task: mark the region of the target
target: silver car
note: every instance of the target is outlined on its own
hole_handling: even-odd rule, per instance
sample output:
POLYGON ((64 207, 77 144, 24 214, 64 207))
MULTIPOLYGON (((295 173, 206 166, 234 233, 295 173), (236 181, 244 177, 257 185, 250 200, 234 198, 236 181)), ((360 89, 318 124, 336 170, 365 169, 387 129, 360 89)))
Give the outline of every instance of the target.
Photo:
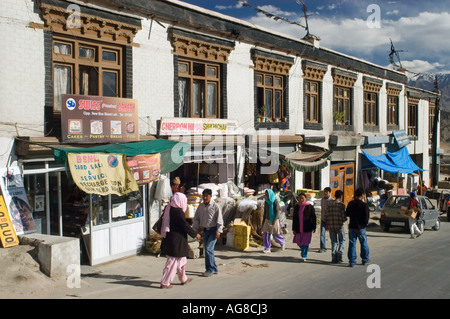
MULTIPOLYGON (((410 202, 410 196, 406 195, 391 195, 386 201, 381 210, 380 225, 384 231, 389 231, 390 227, 404 227, 409 230, 411 219, 407 216, 400 214, 401 207, 408 207, 410 202)), ((439 212, 427 196, 416 196, 416 200, 418 201, 419 215, 418 221, 420 221, 424 228, 431 228, 434 230, 439 230, 440 226, 439 219, 439 212)))

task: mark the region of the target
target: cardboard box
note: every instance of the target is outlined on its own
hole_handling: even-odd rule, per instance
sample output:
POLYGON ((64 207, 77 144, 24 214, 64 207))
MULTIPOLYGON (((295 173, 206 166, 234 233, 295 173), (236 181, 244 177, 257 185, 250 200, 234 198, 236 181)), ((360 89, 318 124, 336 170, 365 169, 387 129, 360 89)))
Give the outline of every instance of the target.
POLYGON ((407 207, 406 206, 402 206, 400 210, 400 214, 407 216, 411 218, 416 218, 417 214, 419 211, 419 209, 415 207, 411 209, 407 209, 407 207))

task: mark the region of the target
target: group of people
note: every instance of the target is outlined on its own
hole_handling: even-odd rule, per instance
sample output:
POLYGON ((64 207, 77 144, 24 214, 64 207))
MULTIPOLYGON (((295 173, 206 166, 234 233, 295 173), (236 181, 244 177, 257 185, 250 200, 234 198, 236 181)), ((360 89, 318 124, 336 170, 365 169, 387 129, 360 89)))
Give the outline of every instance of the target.
MULTIPOLYGON (((160 288, 172 288, 171 283, 177 274, 182 285, 190 282, 193 278, 187 278, 185 270, 188 253, 188 247, 187 234, 194 238, 203 239, 205 258, 205 271, 202 275, 208 277, 218 273, 214 255, 214 247, 223 230, 223 216, 219 205, 212 198, 212 189, 205 189, 202 194, 203 201, 199 204, 194 216, 192 226, 186 221, 185 214, 187 206, 187 196, 178 191, 175 184, 170 202, 165 208, 162 220, 161 234, 163 238, 161 248, 167 259, 161 281, 160 288)), ((369 247, 367 243, 366 230, 369 218, 369 211, 368 206, 362 199, 364 193, 362 189, 356 190, 354 198, 346 208, 342 201, 343 197, 342 191, 336 191, 335 199, 331 199, 331 190, 328 186, 324 191, 324 197, 322 201, 321 223, 321 251, 326 251, 324 233, 328 230, 330 234, 332 255, 332 263, 342 262, 345 243, 345 235, 344 224, 349 216, 349 241, 348 254, 349 264, 352 268, 356 263, 356 244, 359 239, 361 246, 361 257, 363 265, 369 263, 369 247)), ((300 248, 302 261, 306 261, 313 233, 316 229, 316 216, 314 206, 308 202, 305 193, 300 193, 294 209, 292 228, 294 235, 293 240, 300 248)), ((271 189, 267 189, 265 193, 263 225, 263 237, 264 253, 269 253, 271 248, 271 238, 285 250, 285 239, 281 232, 280 214, 281 210, 275 194, 271 189)))
MULTIPOLYGON (((324 190, 324 196, 321 201, 321 219, 320 252, 326 252, 326 231, 328 230, 330 235, 332 255, 332 263, 343 262, 343 257, 345 246, 345 233, 344 224, 349 217, 348 231, 349 241, 348 254, 349 266, 353 267, 356 263, 357 258, 356 249, 357 241, 359 241, 361 246, 361 251, 360 256, 364 265, 369 263, 369 247, 367 241, 366 230, 369 220, 370 214, 368 206, 363 200, 364 192, 362 189, 357 189, 354 195, 354 199, 350 201, 347 208, 343 202, 343 192, 339 190, 335 192, 335 200, 331 196, 331 188, 327 187, 324 190)), ((293 240, 300 248, 302 261, 306 261, 312 236, 316 229, 317 219, 314 206, 308 202, 305 193, 298 193, 298 202, 294 208, 292 226, 292 230, 294 235, 293 240)), ((266 195, 264 213, 263 240, 264 238, 264 252, 270 252, 270 235, 284 249, 285 241, 280 232, 278 217, 279 215, 279 207, 278 203, 275 199, 275 194, 270 190, 266 190, 266 195)))
POLYGON ((185 218, 185 212, 187 208, 187 198, 185 194, 179 191, 179 179, 175 179, 172 183, 172 189, 173 195, 170 199, 169 203, 164 210, 162 219, 161 234, 163 238, 161 246, 161 252, 165 254, 167 258, 160 284, 160 288, 172 288, 171 283, 177 274, 180 281, 183 285, 193 280, 187 277, 185 270, 187 262, 187 257, 189 252, 187 234, 199 240, 203 238, 205 257, 205 266, 206 270, 202 275, 208 277, 218 273, 218 269, 215 262, 214 251, 214 247, 223 230, 223 217, 220 207, 212 198, 212 189, 205 189, 202 193, 202 201, 197 209, 191 226, 185 218))
POLYGON ((366 230, 369 221, 370 215, 368 204, 363 200, 364 194, 364 190, 360 188, 355 191, 353 200, 348 203, 347 208, 343 202, 344 193, 340 190, 335 191, 335 199, 331 198, 331 189, 327 186, 324 190, 324 197, 321 202, 321 252, 326 251, 325 240, 326 229, 330 234, 331 246, 332 262, 335 263, 343 262, 343 256, 345 248, 345 235, 344 224, 349 218, 348 229, 348 239, 349 241, 347 255, 349 262, 349 266, 352 267, 356 264, 357 256, 356 249, 358 240, 360 244, 360 255, 363 265, 370 263, 369 254, 370 250, 368 244, 366 230))

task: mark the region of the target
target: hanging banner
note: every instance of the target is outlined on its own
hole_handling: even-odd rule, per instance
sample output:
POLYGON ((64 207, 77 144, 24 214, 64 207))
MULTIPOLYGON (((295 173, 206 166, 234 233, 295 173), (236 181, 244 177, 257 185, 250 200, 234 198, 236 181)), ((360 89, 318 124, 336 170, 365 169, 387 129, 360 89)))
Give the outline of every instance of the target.
POLYGON ((159 179, 161 167, 160 162, 160 154, 159 154, 143 155, 139 155, 131 157, 127 157, 127 161, 130 168, 138 185, 145 184, 159 179))
POLYGON ((85 153, 68 153, 68 163, 73 180, 80 189, 89 194, 105 195, 114 194, 121 196, 134 191, 138 191, 138 186, 130 169, 127 163, 125 155, 121 154, 85 153))
POLYGON ((3 248, 11 247, 19 244, 19 242, 13 226, 4 200, 2 195, 0 198, 0 238, 3 248))
POLYGON ((7 207, 11 221, 17 235, 36 232, 36 226, 33 218, 31 205, 30 207, 28 199, 24 186, 21 172, 18 166, 12 166, 14 167, 2 168, 0 170, 0 183, 6 207, 7 207))

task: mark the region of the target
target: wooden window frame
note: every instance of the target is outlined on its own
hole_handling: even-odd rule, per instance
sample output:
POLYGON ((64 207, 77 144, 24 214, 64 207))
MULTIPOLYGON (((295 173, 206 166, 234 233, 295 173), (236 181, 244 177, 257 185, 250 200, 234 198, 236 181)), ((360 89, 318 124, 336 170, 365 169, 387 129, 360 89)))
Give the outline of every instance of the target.
POLYGON ((387 125, 390 126, 398 126, 398 121, 399 101, 399 96, 397 95, 389 95, 388 93, 387 98, 387 125))
POLYGON ((364 125, 373 127, 378 125, 378 93, 370 91, 364 91, 364 116, 363 114, 364 121, 364 125))
MULTIPOLYGON (((269 121, 276 122, 284 122, 286 117, 285 110, 285 99, 284 95, 285 83, 285 79, 283 75, 271 73, 261 72, 256 72, 255 79, 261 77, 261 81, 256 80, 256 84, 255 82, 257 93, 260 88, 262 91, 262 98, 260 99, 258 98, 259 94, 257 94, 256 103, 260 116, 262 116, 260 111, 264 105, 266 105, 267 97, 268 99, 267 93, 270 92, 271 107, 269 121), (275 116, 276 110, 276 105, 279 105, 279 116, 275 116), (261 106, 261 100, 265 102, 261 106), (270 79, 270 83, 266 82, 270 79), (277 96, 279 97, 277 100, 277 96)), ((267 116, 267 105, 264 111, 265 118, 267 116)))
MULTIPOLYGON (((93 67, 96 71, 98 75, 97 84, 97 92, 99 96, 103 96, 103 71, 117 73, 116 97, 122 97, 124 90, 123 75, 125 71, 123 63, 124 46, 120 45, 112 44, 88 39, 84 39, 55 34, 52 41, 52 70, 57 65, 71 66, 71 94, 81 94, 79 82, 80 80, 80 66, 93 67), (71 47, 71 51, 69 55, 56 53, 54 49, 55 43, 69 44, 71 47), (93 58, 79 57, 79 51, 80 47, 95 48, 93 58), (102 60, 103 50, 116 53, 116 61, 102 60)), ((61 106, 54 103, 53 109, 55 113, 59 113, 61 106)), ((55 81, 54 76, 52 81, 55 81)))
POLYGON ((188 117, 197 118, 220 118, 221 112, 220 96, 221 84, 221 71, 220 64, 207 61, 197 60, 179 57, 177 66, 178 68, 178 79, 182 78, 187 80, 189 84, 189 112, 188 117), (200 113, 197 115, 194 114, 194 81, 199 81, 203 83, 204 93, 200 113), (214 97, 215 101, 214 101, 216 108, 215 115, 209 115, 207 111, 208 105, 208 98, 207 89, 209 84, 214 84, 216 87, 216 93, 214 97), (194 64, 203 65, 204 73, 203 75, 194 74, 194 64), (211 68, 216 70, 216 75, 209 75, 207 71, 211 68), (180 71, 180 66, 185 64, 187 68, 186 72, 180 71))
POLYGON ((418 126, 417 128, 418 120, 417 116, 418 114, 418 103, 410 103, 412 102, 408 103, 408 125, 407 130, 408 136, 417 136, 418 132, 418 126))
POLYGON ((304 93, 305 121, 309 123, 320 123, 320 81, 316 81, 305 79, 304 82, 304 89, 305 89, 304 93), (311 84, 315 84, 316 90, 311 90, 311 84), (314 98, 315 103, 311 108, 311 102, 313 99, 314 98))
POLYGON ((429 126, 428 130, 429 134, 429 141, 432 142, 433 140, 434 122, 434 121, 436 114, 436 108, 435 103, 429 102, 429 126))
POLYGON ((344 111, 344 122, 340 125, 352 125, 352 88, 344 86, 334 85, 333 90, 333 114, 344 111), (339 94, 339 90, 342 90, 342 92, 347 91, 347 96, 344 94, 339 94), (339 106, 339 101, 341 102, 339 106), (344 103, 347 102, 347 105, 344 103))

